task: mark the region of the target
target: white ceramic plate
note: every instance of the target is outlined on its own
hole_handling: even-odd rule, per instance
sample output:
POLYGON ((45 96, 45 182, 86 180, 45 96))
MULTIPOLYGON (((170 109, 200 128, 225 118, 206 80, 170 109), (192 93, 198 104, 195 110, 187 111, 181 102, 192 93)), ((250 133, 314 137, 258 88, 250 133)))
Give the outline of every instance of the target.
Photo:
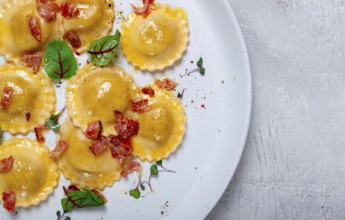
MULTIPOLYGON (((152 178, 153 192, 146 191, 141 194, 145 197, 136 200, 128 195, 128 191, 136 186, 138 178, 137 174, 131 174, 128 178, 115 183, 113 187, 105 189, 104 193, 108 200, 106 207, 86 210, 77 210, 67 214, 74 220, 80 219, 204 219, 220 198, 230 181, 239 162, 245 143, 249 124, 251 108, 251 82, 250 69, 246 49, 238 23, 227 0, 161 0, 160 2, 185 8, 188 14, 190 24, 191 38, 188 51, 177 65, 161 74, 153 74, 137 72, 121 57, 118 63, 125 67, 128 73, 132 73, 138 84, 151 83, 154 77, 168 76, 180 83, 176 92, 186 89, 182 100, 186 110, 187 120, 187 130, 183 143, 177 151, 163 162, 166 167, 176 171, 176 174, 160 173, 158 178, 152 178), (197 73, 180 79, 179 74, 196 67, 196 61, 203 56, 206 72, 205 77, 197 73)), ((57 219, 56 212, 61 209, 60 201, 63 196, 62 186, 68 186, 69 182, 61 176, 59 186, 51 197, 39 205, 26 209, 18 208, 18 214, 12 215, 1 209, 0 214, 0 219, 51 219, 57 219)), ((129 1, 117 0, 116 5, 117 10, 122 10, 125 15, 131 11, 129 1)), ((58 110, 64 106, 64 97, 65 81, 60 88, 56 86, 58 99, 58 110)), ((50 148, 54 147, 55 136, 51 132, 46 143, 50 148)), ((145 164, 143 177, 147 179, 149 164, 145 164)), ((87 57, 78 57, 79 63, 84 64, 87 57)), ((114 28, 119 26, 120 22, 118 18, 114 28)), ((11 138, 7 133, 5 139, 11 138)), ((34 134, 28 135, 34 139, 34 134)))

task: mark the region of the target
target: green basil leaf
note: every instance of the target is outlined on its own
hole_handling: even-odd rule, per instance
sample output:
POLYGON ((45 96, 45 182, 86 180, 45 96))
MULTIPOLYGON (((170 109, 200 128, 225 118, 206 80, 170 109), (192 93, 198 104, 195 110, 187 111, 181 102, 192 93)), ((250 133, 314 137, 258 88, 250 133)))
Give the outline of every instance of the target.
POLYGON ((67 79, 75 75, 78 68, 78 65, 76 60, 71 49, 64 41, 58 40, 51 41, 46 49, 44 56, 44 65, 45 71, 50 78, 54 80, 67 79))
POLYGON ((92 42, 87 48, 87 53, 89 53, 91 57, 91 62, 99 66, 105 66, 109 64, 116 55, 120 40, 121 36, 121 34, 117 29, 115 35, 111 35, 100 38, 92 42))
POLYGON ((83 189, 85 190, 78 190, 72 191, 67 194, 68 198, 62 198, 61 203, 62 207, 65 212, 70 211, 74 209, 80 208, 97 207, 103 206, 105 203, 103 199, 98 195, 94 192, 87 189, 83 189))
POLYGON ((152 175, 158 175, 158 168, 156 164, 154 164, 150 167, 150 171, 152 175))

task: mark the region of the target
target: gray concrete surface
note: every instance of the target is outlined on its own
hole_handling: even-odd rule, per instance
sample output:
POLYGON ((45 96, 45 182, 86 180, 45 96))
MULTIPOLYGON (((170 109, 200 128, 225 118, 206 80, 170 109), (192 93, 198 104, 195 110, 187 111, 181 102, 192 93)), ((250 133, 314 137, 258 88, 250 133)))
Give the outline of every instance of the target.
POLYGON ((244 154, 234 178, 223 196, 209 216, 207 220, 229 219, 345 219, 345 60, 345 0, 229 0, 241 26, 248 49, 251 62, 253 82, 253 111, 251 124, 244 154))

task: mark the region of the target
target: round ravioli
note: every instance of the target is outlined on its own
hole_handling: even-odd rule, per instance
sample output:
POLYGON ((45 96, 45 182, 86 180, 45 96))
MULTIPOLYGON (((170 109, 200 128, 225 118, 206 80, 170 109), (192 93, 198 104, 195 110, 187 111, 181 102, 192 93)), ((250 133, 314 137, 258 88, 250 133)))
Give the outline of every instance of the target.
POLYGON ((5 90, 11 90, 10 101, 7 110, 0 106, 0 125, 1 129, 8 131, 13 134, 20 133, 26 133, 30 131, 35 127, 39 125, 43 125, 55 109, 55 101, 56 103, 55 91, 52 82, 41 72, 34 74, 31 69, 18 65, 4 64, 6 65, 0 66, 0 98, 3 102, 5 90))
POLYGON ((137 114, 139 125, 139 130, 138 135, 132 138, 133 150, 133 154, 143 160, 154 161, 158 161, 169 156, 172 152, 176 151, 182 140, 185 130, 185 118, 183 106, 182 106, 180 101, 172 92, 161 89, 156 86, 150 86, 154 89, 155 93, 154 97, 145 96, 149 101, 150 110, 146 112, 137 114))
POLYGON ((69 110, 69 114, 72 119, 74 124, 79 127, 84 131, 86 130, 89 123, 100 120, 103 123, 103 135, 116 134, 114 127, 115 121, 114 110, 123 112, 128 108, 129 100, 133 99, 139 93, 136 85, 132 77, 126 74, 122 68, 117 66, 112 66, 101 68, 90 64, 78 70, 77 74, 69 82, 67 86, 66 97, 66 104, 69 110))
POLYGON ((89 43, 97 39, 110 33, 112 29, 115 17, 114 4, 113 0, 68 0, 79 10, 79 14, 75 17, 64 18, 62 24, 63 22, 63 28, 65 32, 73 31, 77 35, 81 41, 81 46, 77 51, 82 52, 87 47, 89 43))
POLYGON ((173 65, 175 61, 179 60, 186 49, 189 41, 189 30, 186 12, 183 9, 179 8, 174 9, 167 5, 156 4, 156 9, 153 11, 146 17, 134 14, 130 14, 127 18, 123 26, 123 30, 121 42, 124 54, 129 62, 140 69, 152 71, 161 70, 169 66, 173 65))
POLYGON ((36 0, 2 0, 0 4, 0 54, 5 56, 6 60, 18 62, 24 54, 43 50, 46 45, 53 39, 61 38, 61 30, 57 20, 49 22, 39 16, 37 9, 37 5, 36 0), (32 19, 36 19, 36 23, 39 27, 40 31, 40 40, 37 40, 33 35, 30 26, 30 22, 32 19))
POLYGON ((59 167, 63 172, 66 178, 70 179, 71 183, 82 187, 80 188, 98 189, 102 189, 107 186, 111 186, 114 182, 120 178, 120 174, 123 170, 122 166, 116 159, 112 157, 109 148, 105 149, 102 153, 96 156, 93 154, 89 148, 93 140, 88 139, 79 128, 75 127, 69 118, 68 118, 61 127, 60 132, 60 139, 69 142, 69 147, 59 158, 59 167))
POLYGON ((13 158, 13 165, 9 172, 5 173, 0 173, 0 193, 7 191, 13 191, 16 195, 16 206, 26 207, 37 204, 41 201, 46 199, 48 195, 52 193, 58 182, 59 175, 57 171, 57 166, 52 159, 48 155, 50 149, 36 141, 31 140, 27 138, 14 138, 3 142, 0 148, 0 160, 12 156, 13 158))

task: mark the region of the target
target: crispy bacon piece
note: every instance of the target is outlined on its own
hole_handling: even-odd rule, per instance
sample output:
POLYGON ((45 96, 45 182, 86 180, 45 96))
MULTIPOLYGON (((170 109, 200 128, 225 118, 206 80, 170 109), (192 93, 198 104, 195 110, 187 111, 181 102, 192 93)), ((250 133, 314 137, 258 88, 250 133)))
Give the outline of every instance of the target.
POLYGON ((156 79, 155 82, 155 83, 159 88, 164 89, 168 91, 174 90, 176 88, 177 84, 177 83, 172 80, 168 78, 164 78, 163 80, 156 79))
POLYGON ((4 208, 9 212, 15 212, 16 199, 16 195, 15 192, 11 191, 6 191, 2 193, 2 199, 4 204, 4 208))
POLYGON ((55 148, 49 153, 49 157, 53 158, 57 158, 58 157, 68 149, 69 145, 69 143, 68 142, 63 140, 59 140, 55 148))
POLYGON ((67 18, 76 17, 78 16, 80 12, 78 8, 71 2, 69 1, 65 1, 67 2, 62 3, 60 7, 60 10, 63 17, 67 18))
POLYGON ((124 171, 121 172, 121 176, 123 177, 127 177, 128 174, 136 171, 140 171, 141 165, 141 163, 131 160, 128 163, 127 160, 125 164, 124 165, 124 171))
POLYGON ((66 195, 72 191, 80 191, 80 190, 77 186, 73 185, 70 185, 66 190, 66 195))
POLYGON ((3 110, 7 110, 9 107, 12 101, 12 96, 14 92, 14 89, 11 87, 8 86, 4 87, 2 95, 2 99, 0 103, 0 105, 3 110))
POLYGON ((0 159, 0 173, 6 173, 10 171, 12 167, 14 160, 14 159, 11 155, 10 157, 2 159, 1 161, 0 159))
POLYGON ((93 121, 95 122, 90 122, 88 125, 87 130, 85 132, 86 137, 92 139, 96 140, 97 139, 101 136, 102 130, 102 125, 101 121, 93 121))
POLYGON ((69 31, 64 34, 64 39, 68 40, 72 46, 72 47, 77 48, 81 47, 81 41, 77 34, 73 31, 69 31))
POLYGON ((142 93, 143 93, 150 96, 151 97, 153 97, 155 94, 154 88, 153 90, 152 87, 148 86, 149 87, 145 87, 141 89, 142 93))
POLYGON ((115 111, 115 113, 116 123, 114 127, 118 135, 119 136, 124 139, 127 139, 134 135, 137 135, 139 130, 139 123, 136 121, 131 119, 123 118, 123 117, 121 112, 115 111))
POLYGON ((33 17, 30 17, 29 25, 31 32, 32 35, 37 41, 41 43, 41 33, 40 20, 35 16, 31 16, 33 17))
POLYGON ((102 137, 97 140, 93 142, 89 148, 92 152, 93 154, 97 156, 98 155, 106 149, 108 145, 108 141, 106 137, 102 137))
POLYGON ((38 3, 37 9, 38 15, 47 21, 47 22, 51 22, 55 20, 58 12, 60 11, 60 9, 59 5, 54 2, 50 0, 37 0, 37 5, 38 3))
POLYGON ((23 64, 24 63, 28 66, 32 68, 35 73, 37 73, 41 63, 42 62, 43 54, 42 52, 35 52, 33 53, 24 54, 24 55, 21 60, 22 60, 23 64))
POLYGON ((141 113, 145 112, 150 111, 150 106, 148 104, 148 100, 146 99, 145 99, 135 102, 131 100, 131 110, 135 112, 141 113))
POLYGON ((137 7, 132 4, 131 5, 135 14, 147 16, 150 12, 150 8, 151 8, 150 6, 154 4, 155 0, 143 0, 143 2, 144 6, 142 7, 137 7))
POLYGON ((109 136, 108 139, 110 150, 113 158, 115 158, 122 164, 126 161, 126 157, 131 156, 133 152, 133 150, 130 138, 125 139, 119 136, 109 136))
POLYGON ((43 134, 44 131, 46 131, 46 127, 44 126, 37 126, 39 127, 35 127, 34 129, 36 136, 37 141, 42 143, 45 142, 45 138, 43 134))

